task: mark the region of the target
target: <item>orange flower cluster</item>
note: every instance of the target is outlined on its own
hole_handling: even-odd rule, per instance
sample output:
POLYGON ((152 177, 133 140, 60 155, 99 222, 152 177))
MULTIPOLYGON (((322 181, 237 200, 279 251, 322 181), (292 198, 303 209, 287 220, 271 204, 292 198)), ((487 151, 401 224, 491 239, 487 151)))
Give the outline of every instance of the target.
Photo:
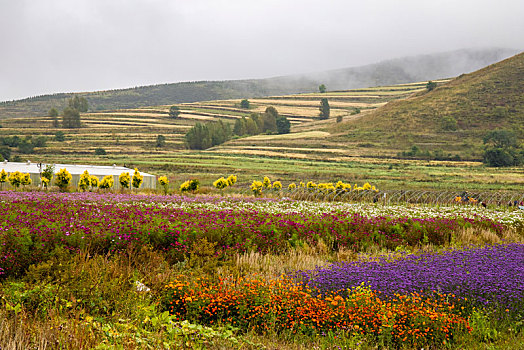
POLYGON ((394 299, 385 301, 378 297, 377 293, 365 287, 361 287, 348 291, 345 298, 336 294, 321 296, 284 277, 274 280, 250 279, 220 280, 214 283, 206 279, 187 280, 183 275, 179 279, 169 284, 167 296, 163 302, 165 307, 180 320, 186 319, 205 324, 229 323, 244 330, 253 330, 263 334, 272 331, 280 332, 284 330, 307 335, 314 335, 329 331, 362 335, 396 344, 409 343, 416 345, 450 342, 455 332, 470 331, 468 322, 454 310, 454 306, 446 301, 446 296, 442 295, 431 299, 416 294, 406 295, 396 295, 394 299))

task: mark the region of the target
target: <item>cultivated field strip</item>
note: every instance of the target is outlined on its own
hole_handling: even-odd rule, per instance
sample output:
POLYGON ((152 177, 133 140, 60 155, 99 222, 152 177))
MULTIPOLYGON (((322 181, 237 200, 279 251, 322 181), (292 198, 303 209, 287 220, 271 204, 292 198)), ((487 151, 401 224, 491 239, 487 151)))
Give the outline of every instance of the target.
MULTIPOLYGON (((250 109, 240 108, 240 99, 201 102, 178 104, 180 114, 175 118, 169 116, 170 105, 152 106, 140 108, 89 112, 81 115, 82 129, 64 129, 52 127, 52 119, 46 116, 3 120, 0 136, 16 134, 22 137, 44 135, 48 137, 47 147, 36 149, 35 153, 47 159, 51 158, 68 162, 106 162, 104 157, 92 157, 96 148, 104 148, 110 158, 118 158, 121 154, 124 159, 132 157, 134 163, 152 166, 169 163, 172 158, 176 164, 181 161, 180 152, 185 149, 184 135, 196 122, 204 123, 222 120, 232 126, 236 119, 249 116, 253 113, 263 113, 269 106, 274 106, 280 114, 286 116, 292 125, 290 135, 260 135, 236 139, 203 152, 207 157, 216 157, 216 161, 200 164, 196 162, 183 166, 211 170, 213 166, 231 168, 226 163, 230 157, 261 157, 278 160, 323 160, 333 162, 350 160, 360 155, 359 143, 327 141, 332 135, 324 130, 335 124, 336 117, 342 121, 358 118, 370 111, 394 100, 406 97, 425 89, 426 82, 321 93, 313 93, 250 99, 250 109), (329 120, 321 120, 319 116, 320 98, 328 98, 331 108, 329 120), (53 137, 58 130, 65 134, 65 141, 58 141, 53 137), (166 139, 161 146, 156 143, 160 134, 166 139)), ((393 156, 394 152, 377 152, 377 156, 393 156)), ((366 144, 368 148, 374 145, 366 144)))

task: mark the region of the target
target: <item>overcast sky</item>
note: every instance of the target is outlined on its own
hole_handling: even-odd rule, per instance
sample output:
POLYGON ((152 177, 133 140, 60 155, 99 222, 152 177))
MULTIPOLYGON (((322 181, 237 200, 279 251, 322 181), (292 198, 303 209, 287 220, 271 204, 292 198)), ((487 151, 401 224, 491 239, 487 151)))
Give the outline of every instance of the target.
POLYGON ((84 0, 0 0, 0 101, 57 92, 89 91, 182 81, 257 78, 317 71, 361 65, 397 57, 475 47, 497 47, 524 50, 524 0, 323 0, 84 0))

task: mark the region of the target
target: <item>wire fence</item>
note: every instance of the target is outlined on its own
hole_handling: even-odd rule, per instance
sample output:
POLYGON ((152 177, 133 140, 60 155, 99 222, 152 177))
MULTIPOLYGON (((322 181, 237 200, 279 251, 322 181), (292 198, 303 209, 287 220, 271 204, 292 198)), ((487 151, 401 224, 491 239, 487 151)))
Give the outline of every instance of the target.
MULTIPOLYGON (((286 198, 298 200, 333 202, 359 202, 380 203, 386 205, 411 203, 415 204, 444 205, 458 204, 511 206, 520 205, 524 202, 524 192, 512 191, 481 191, 475 192, 471 191, 433 190, 388 190, 375 192, 370 190, 334 191, 329 191, 313 188, 298 188, 294 189, 285 189, 279 190, 267 189, 262 193, 262 197, 269 197, 286 198)), ((243 195, 252 195, 253 193, 250 188, 246 188, 241 191, 243 195)))

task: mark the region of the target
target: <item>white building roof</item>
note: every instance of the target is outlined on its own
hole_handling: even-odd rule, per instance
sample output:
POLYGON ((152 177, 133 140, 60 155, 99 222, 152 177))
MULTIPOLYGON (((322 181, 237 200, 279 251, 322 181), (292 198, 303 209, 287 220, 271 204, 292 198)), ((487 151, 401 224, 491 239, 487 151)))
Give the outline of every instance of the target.
MULTIPOLYGON (((60 164, 50 164, 54 166, 54 172, 56 173, 64 168, 72 175, 81 175, 86 169, 90 175, 102 176, 109 175, 119 175, 123 172, 129 172, 131 176, 135 170, 126 167, 122 167, 114 165, 110 166, 82 165, 60 164)), ((4 170, 9 173, 18 171, 24 173, 34 173, 39 174, 40 172, 39 164, 30 162, 23 163, 17 162, 10 162, 4 161, 0 163, 0 170, 4 170)), ((147 173, 141 172, 139 173, 145 177, 155 176, 147 173)), ((47 164, 42 163, 41 168, 42 172, 46 168, 47 164)))

